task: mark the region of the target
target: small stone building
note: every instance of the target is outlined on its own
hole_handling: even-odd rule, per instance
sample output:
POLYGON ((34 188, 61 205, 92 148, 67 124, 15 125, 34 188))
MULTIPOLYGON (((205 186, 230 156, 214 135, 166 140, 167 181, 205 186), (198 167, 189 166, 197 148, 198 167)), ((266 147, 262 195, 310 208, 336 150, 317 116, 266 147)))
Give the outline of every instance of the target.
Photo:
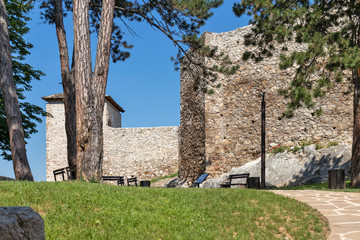
MULTIPOLYGON (((104 148, 103 175, 109 175, 136 176, 140 179, 144 180, 152 179, 172 174, 178 171, 178 127, 131 128, 122 128, 121 123, 122 115, 125 111, 110 96, 106 96, 103 116, 104 126, 104 148)), ((46 110, 51 115, 46 118, 46 171, 47 181, 54 181, 53 170, 67 166, 65 120, 63 98, 63 94, 55 94, 42 98, 47 101, 46 110)))

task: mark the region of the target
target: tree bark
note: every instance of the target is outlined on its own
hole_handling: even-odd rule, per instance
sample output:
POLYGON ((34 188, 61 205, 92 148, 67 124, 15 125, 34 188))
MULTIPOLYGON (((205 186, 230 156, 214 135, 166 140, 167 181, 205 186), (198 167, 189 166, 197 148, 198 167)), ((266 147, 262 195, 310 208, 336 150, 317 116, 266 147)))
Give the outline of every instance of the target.
MULTIPOLYGON (((353 141, 352 146, 351 169, 351 186, 360 188, 360 67, 357 68, 356 74, 353 78, 354 83, 353 110, 353 118, 354 116, 353 125, 353 141)), ((360 27, 357 30, 357 44, 360 48, 360 27)))
POLYGON ((90 41, 89 22, 89 0, 73 0, 73 14, 74 36, 74 71, 76 95, 76 135, 77 161, 77 178, 82 177, 88 180, 88 177, 82 175, 84 153, 90 140, 87 134, 87 130, 92 128, 88 116, 92 110, 92 105, 89 100, 90 96, 89 95, 90 85, 92 74, 90 41))
POLYGON ((11 49, 8 31, 7 14, 4 0, 0 0, 0 86, 1 88, 8 128, 9 130, 10 144, 15 177, 18 180, 24 180, 33 181, 33 177, 31 171, 27 158, 25 144, 24 134, 20 110, 15 86, 13 78, 12 64, 11 49))
POLYGON ((110 48, 115 0, 103 0, 102 5, 101 20, 100 25, 94 74, 92 74, 90 44, 89 17, 89 0, 73 0, 74 24, 74 35, 75 63, 74 61, 76 96, 76 123, 77 129, 76 133, 77 143, 77 171, 78 177, 88 180, 94 179, 99 180, 102 175, 103 143, 103 113, 105 97, 105 92, 109 66, 110 48))
POLYGON ((352 187, 360 187, 360 78, 359 76, 360 72, 358 68, 357 76, 354 79, 354 99, 353 108, 354 116, 353 137, 352 149, 351 168, 351 183, 352 187))
MULTIPOLYGON (((55 0, 54 4, 55 14, 55 23, 57 36, 58 40, 59 52, 61 68, 62 81, 64 97, 65 117, 65 125, 67 140, 67 158, 69 167, 74 168, 76 167, 76 114, 75 91, 75 84, 73 76, 70 67, 68 48, 66 37, 66 32, 64 27, 63 18, 62 0, 55 0)), ((73 172, 71 172, 72 176, 71 176, 74 180, 76 177, 73 172)))

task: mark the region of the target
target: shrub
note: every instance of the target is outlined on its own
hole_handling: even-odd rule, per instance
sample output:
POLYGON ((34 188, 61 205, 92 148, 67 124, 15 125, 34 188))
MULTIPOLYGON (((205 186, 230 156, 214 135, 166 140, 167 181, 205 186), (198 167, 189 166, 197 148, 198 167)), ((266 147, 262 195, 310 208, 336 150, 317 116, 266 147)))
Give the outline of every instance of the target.
POLYGON ((300 146, 296 145, 290 150, 295 153, 296 152, 301 149, 302 149, 300 146))
POLYGON ((329 141, 328 145, 326 146, 330 147, 333 146, 337 146, 338 144, 339 143, 335 140, 336 141, 329 141))
POLYGON ((288 146, 279 144, 279 145, 276 146, 271 149, 271 152, 275 154, 278 153, 288 151, 290 150, 290 147, 288 146))

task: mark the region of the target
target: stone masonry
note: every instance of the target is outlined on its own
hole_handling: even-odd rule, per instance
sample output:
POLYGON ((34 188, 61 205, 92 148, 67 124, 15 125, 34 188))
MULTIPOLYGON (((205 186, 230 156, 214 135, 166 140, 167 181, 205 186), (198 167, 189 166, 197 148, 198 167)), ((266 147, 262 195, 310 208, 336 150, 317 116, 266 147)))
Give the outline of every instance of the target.
MULTIPOLYGON (((261 94, 266 92, 266 151, 279 144, 292 145, 298 144, 302 141, 319 141, 324 143, 335 141, 341 144, 350 144, 352 140, 352 121, 353 121, 351 84, 345 81, 335 86, 318 104, 323 110, 323 114, 319 117, 314 116, 313 110, 301 108, 296 111, 293 118, 287 119, 281 117, 286 108, 286 100, 278 94, 279 90, 288 85, 295 73, 294 69, 280 70, 278 64, 279 50, 275 50, 274 56, 259 63, 250 61, 244 62, 242 56, 245 50, 254 50, 243 45, 243 38, 251 29, 250 25, 229 32, 221 33, 205 33, 203 37, 208 45, 217 46, 218 50, 227 54, 234 63, 241 66, 237 73, 230 76, 220 75, 216 81, 200 82, 199 89, 194 91, 195 78, 182 68, 180 75, 180 108, 181 114, 180 127, 140 128, 121 128, 121 118, 119 107, 111 98, 107 99, 104 112, 104 161, 103 170, 105 175, 137 176, 141 179, 151 179, 171 174, 179 170, 181 177, 193 179, 204 172, 210 173, 210 178, 219 176, 260 156, 261 94), (203 92, 204 87, 215 91, 203 92)), ((53 180, 52 170, 66 166, 66 147, 64 121, 64 112, 62 99, 52 96, 44 98, 48 102, 47 110, 54 118, 47 117, 47 181, 53 180)), ((287 43, 289 50, 302 49, 307 46, 287 43)), ((199 59, 210 67, 214 64, 210 59, 199 59)), ((194 73, 199 69, 194 68, 194 73)))
MULTIPOLYGON (((256 64, 251 61, 244 62, 241 57, 246 49, 251 50, 243 45, 243 36, 251 30, 250 25, 229 32, 221 33, 204 33, 206 45, 217 46, 218 50, 228 54, 231 60, 240 67, 237 73, 231 76, 220 75, 215 82, 207 81, 207 90, 213 89, 214 93, 209 92, 204 94, 201 89, 194 91, 194 78, 186 71, 181 71, 181 115, 180 138, 180 160, 182 169, 190 168, 195 164, 203 164, 202 169, 212 176, 218 176, 234 167, 240 166, 259 157, 261 149, 260 143, 261 119, 261 93, 266 92, 266 151, 279 144, 293 145, 306 140, 318 140, 326 143, 330 141, 338 141, 339 143, 350 144, 352 140, 352 94, 351 85, 345 82, 336 86, 326 97, 317 102, 325 112, 319 117, 315 117, 313 111, 305 108, 298 109, 293 118, 283 119, 282 114, 286 108, 286 101, 278 94, 278 90, 289 83, 294 74, 294 69, 286 70, 280 70, 278 66, 278 57, 281 50, 275 51, 273 57, 256 64)), ((306 46, 292 44, 289 49, 300 49, 306 46)), ((208 66, 213 65, 210 60, 204 59, 208 66)))
MULTIPOLYGON (((178 171, 178 127, 131 128, 121 128, 121 116, 120 112, 125 112, 111 97, 106 96, 103 118, 104 124, 104 148, 103 175, 119 176, 118 175, 129 177, 133 175, 138 177, 139 180, 148 180, 172 174, 178 171)), ((61 93, 42 98, 47 101, 46 110, 52 115, 46 118, 46 171, 47 181, 54 181, 53 170, 68 166, 66 154, 66 142, 65 123, 64 106, 61 93)))
POLYGON ((104 141, 104 151, 103 174, 112 176, 117 175, 131 176, 132 175, 139 177, 141 179, 152 179, 173 174, 178 171, 178 127, 165 127, 143 128, 115 128, 106 127, 104 130, 104 139, 110 139, 104 141))

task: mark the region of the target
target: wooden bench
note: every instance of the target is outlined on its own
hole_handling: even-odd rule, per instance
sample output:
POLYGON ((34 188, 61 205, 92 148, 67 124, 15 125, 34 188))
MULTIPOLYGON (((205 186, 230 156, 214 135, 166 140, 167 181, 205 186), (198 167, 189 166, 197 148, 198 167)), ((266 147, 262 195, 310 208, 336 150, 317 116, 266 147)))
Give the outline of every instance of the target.
POLYGON ((74 180, 72 176, 75 176, 75 174, 72 175, 72 173, 76 173, 76 167, 74 166, 72 167, 66 167, 54 170, 53 172, 55 181, 57 181, 56 176, 58 175, 62 175, 62 180, 64 181, 66 180, 65 178, 65 174, 64 176, 65 172, 67 176, 67 180, 74 180))
POLYGON ((119 185, 122 185, 123 187, 124 183, 124 177, 122 176, 102 176, 102 180, 105 181, 117 181, 118 186, 119 185))
POLYGON ((242 174, 230 174, 226 182, 224 182, 226 183, 219 185, 224 188, 228 188, 232 186, 233 185, 238 185, 247 187, 249 175, 251 174, 247 173, 244 173, 242 174), (243 182, 233 182, 234 179, 245 179, 245 183, 243 182))
POLYGON ((203 182, 205 181, 209 174, 205 174, 207 173, 203 174, 196 180, 194 184, 199 188, 199 185, 203 182))
POLYGON ((130 185, 130 183, 134 183, 135 186, 137 186, 137 177, 129 177, 131 178, 127 178, 127 183, 129 187, 130 185))
POLYGON ((65 172, 65 168, 59 168, 61 169, 57 169, 53 171, 54 176, 54 180, 57 181, 57 180, 56 176, 58 175, 62 175, 62 180, 65 181, 65 177, 64 176, 65 172))

